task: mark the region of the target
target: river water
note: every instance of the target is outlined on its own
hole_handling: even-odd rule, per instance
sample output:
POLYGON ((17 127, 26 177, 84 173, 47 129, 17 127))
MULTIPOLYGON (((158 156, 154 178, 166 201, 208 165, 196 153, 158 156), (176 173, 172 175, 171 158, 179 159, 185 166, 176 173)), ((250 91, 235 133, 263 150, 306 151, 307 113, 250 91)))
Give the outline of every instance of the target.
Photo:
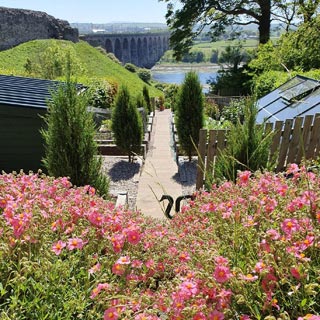
POLYGON ((159 64, 161 65, 157 65, 151 69, 152 79, 159 82, 177 84, 181 84, 185 78, 185 74, 191 70, 197 72, 201 84, 202 84, 204 93, 207 92, 209 88, 207 81, 211 79, 215 79, 217 76, 217 71, 219 70, 219 66, 213 64, 209 65, 198 65, 193 64, 187 65, 186 64, 182 65, 163 65, 159 64))

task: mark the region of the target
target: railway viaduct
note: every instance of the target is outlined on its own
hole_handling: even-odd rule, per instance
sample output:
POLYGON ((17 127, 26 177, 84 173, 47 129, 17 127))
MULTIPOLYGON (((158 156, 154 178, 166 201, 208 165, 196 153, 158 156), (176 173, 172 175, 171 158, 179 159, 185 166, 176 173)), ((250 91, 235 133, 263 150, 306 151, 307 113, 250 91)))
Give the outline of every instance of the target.
POLYGON ((90 34, 79 36, 82 40, 86 41, 91 45, 95 47, 99 46, 114 54, 123 64, 132 63, 138 67, 149 68, 153 67, 167 49, 169 49, 169 40, 170 34, 168 33, 154 33, 124 34, 90 34))

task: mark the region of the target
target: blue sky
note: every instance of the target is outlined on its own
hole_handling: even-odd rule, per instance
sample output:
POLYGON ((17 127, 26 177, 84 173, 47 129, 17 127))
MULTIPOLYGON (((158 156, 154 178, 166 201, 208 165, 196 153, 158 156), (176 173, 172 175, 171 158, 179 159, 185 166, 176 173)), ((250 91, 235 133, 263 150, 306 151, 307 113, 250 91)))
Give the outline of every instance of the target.
POLYGON ((166 4, 157 0, 4 0, 0 0, 0 6, 15 8, 19 8, 43 11, 57 18, 70 21, 68 22, 89 22, 98 23, 121 22, 160 22, 165 23, 166 4))

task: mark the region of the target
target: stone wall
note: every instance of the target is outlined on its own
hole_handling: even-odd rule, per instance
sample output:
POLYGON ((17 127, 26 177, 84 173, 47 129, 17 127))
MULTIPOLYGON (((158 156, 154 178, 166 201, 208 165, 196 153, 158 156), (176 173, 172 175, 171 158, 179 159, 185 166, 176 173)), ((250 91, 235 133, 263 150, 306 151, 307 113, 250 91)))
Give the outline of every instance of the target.
POLYGON ((0 7, 0 50, 5 50, 25 42, 38 39, 48 39, 52 38, 57 39, 62 39, 77 42, 79 38, 78 30, 71 27, 67 21, 57 19, 49 15, 44 12, 20 9, 15 9, 3 7, 0 7))

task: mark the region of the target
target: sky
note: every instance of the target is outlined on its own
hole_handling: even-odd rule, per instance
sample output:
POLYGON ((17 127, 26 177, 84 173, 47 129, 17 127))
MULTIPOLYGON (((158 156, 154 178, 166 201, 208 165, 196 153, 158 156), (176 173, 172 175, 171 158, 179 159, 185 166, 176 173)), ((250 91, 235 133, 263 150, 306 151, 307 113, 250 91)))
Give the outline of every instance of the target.
POLYGON ((43 11, 59 19, 66 20, 70 23, 83 22, 99 23, 122 22, 156 22, 165 23, 166 3, 155 0, 0 0, 0 6, 14 8, 20 8, 41 11, 43 11))

